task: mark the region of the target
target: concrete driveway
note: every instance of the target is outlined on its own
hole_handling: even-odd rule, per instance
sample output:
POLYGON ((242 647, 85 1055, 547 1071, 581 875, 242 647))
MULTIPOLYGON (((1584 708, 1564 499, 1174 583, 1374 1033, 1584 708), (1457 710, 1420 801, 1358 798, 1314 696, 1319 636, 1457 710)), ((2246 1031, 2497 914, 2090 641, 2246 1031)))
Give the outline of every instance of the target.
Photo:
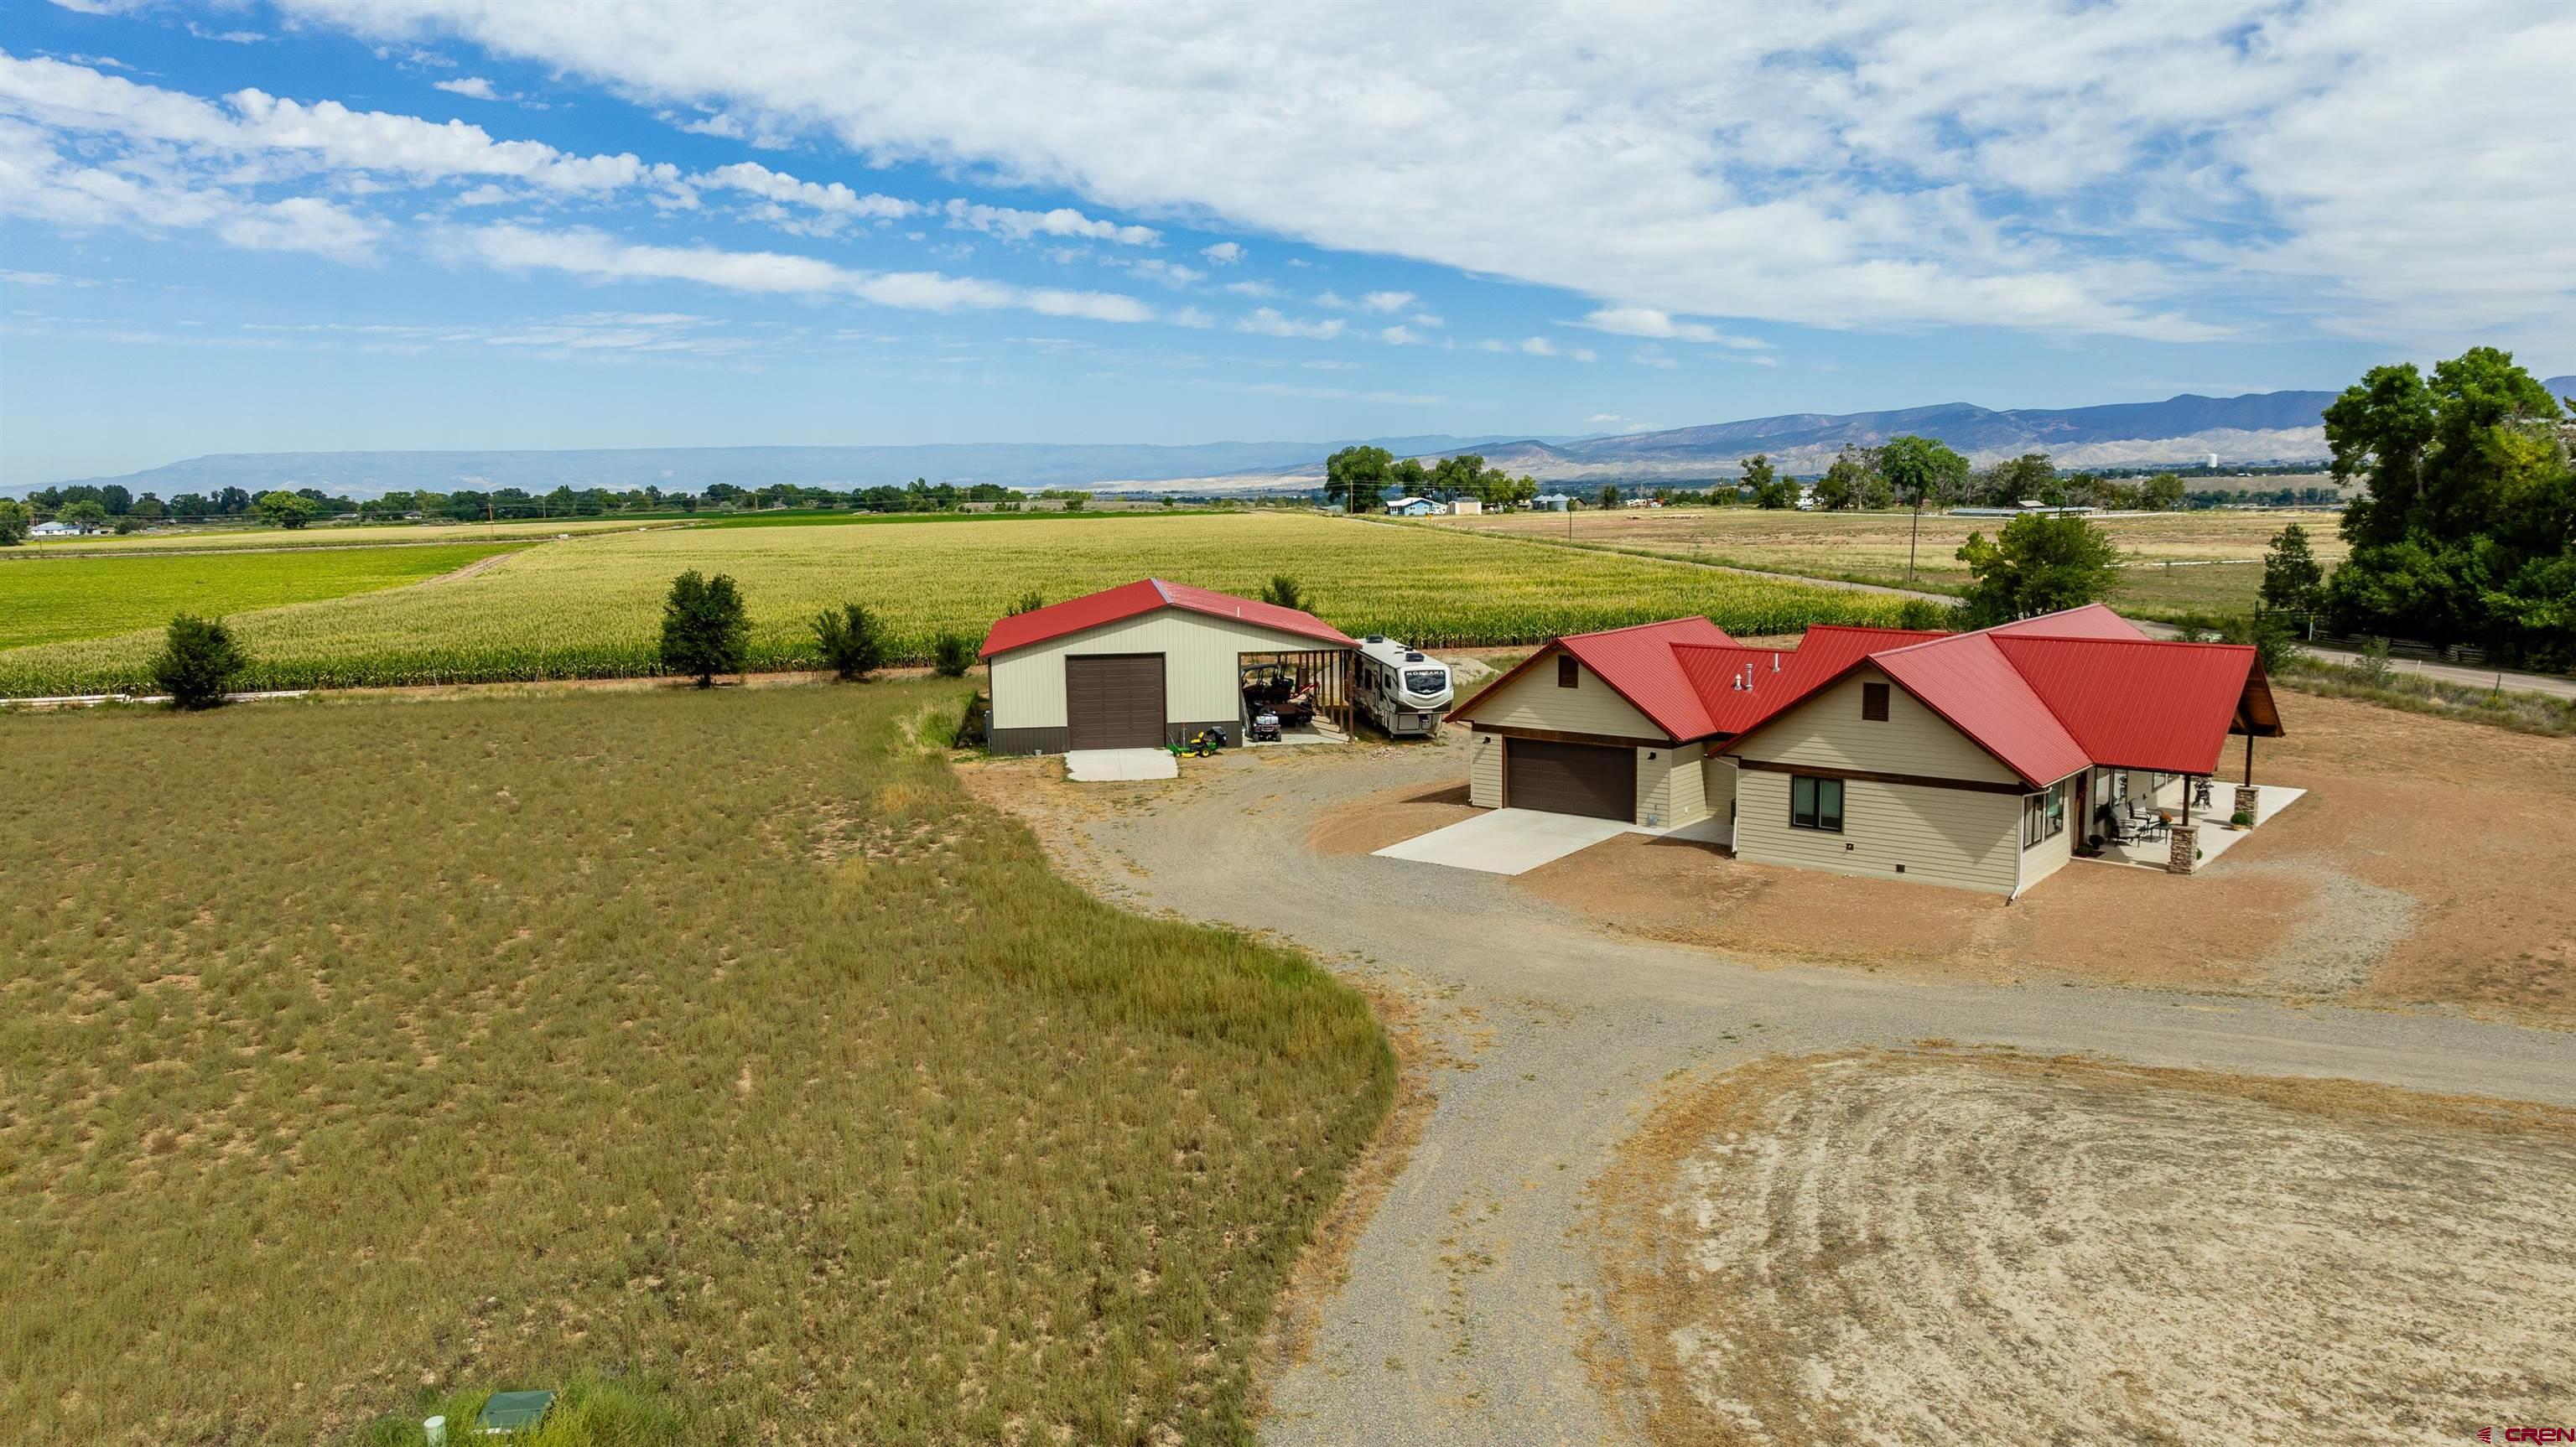
MULTIPOLYGON (((1303 843, 1323 813, 1380 791, 1464 778, 1464 748, 1432 744, 1363 757, 1311 749, 1227 756, 1139 809, 1081 818, 1050 814, 1043 834, 1068 873, 1107 900, 1280 935, 1408 1004, 1407 1058, 1434 1101, 1418 1142, 1348 1252, 1342 1278, 1319 1305, 1308 1351, 1273 1384, 1260 1436, 1274 1447, 1343 1447, 1350 1443, 1637 1444, 1634 1397, 1604 1387, 1631 1357, 1606 1310, 1589 1188, 1661 1095, 1681 1082, 1768 1056, 1941 1039, 2044 1053, 2094 1052, 2147 1064, 2369 1080, 2414 1089, 2576 1103, 2576 1052, 2565 1033, 2451 1017, 2066 983, 1955 984, 1845 967, 1753 966, 1707 950, 1609 934, 1491 871, 1444 876, 1437 908, 1425 909, 1421 875, 1367 855, 1321 855, 1303 843)), ((1042 813, 1041 791, 1011 788, 986 797, 1042 813)))
POLYGON ((1502 808, 1374 851, 1377 857, 1401 859, 1502 875, 1517 875, 1628 831, 1632 826, 1622 821, 1508 808, 1502 808))
POLYGON ((1177 760, 1165 749, 1134 748, 1109 750, 1076 750, 1064 755, 1068 777, 1077 782, 1112 782, 1169 779, 1178 776, 1177 760))

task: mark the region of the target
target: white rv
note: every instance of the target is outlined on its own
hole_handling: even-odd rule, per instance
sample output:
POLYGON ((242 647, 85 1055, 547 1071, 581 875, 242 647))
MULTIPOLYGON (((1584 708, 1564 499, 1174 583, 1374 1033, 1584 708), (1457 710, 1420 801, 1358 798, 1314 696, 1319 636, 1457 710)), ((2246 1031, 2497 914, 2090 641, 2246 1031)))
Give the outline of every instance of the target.
POLYGON ((1355 664, 1357 703, 1377 727, 1392 737, 1428 736, 1436 731, 1441 716, 1453 699, 1452 680, 1448 666, 1381 634, 1365 637, 1355 664))

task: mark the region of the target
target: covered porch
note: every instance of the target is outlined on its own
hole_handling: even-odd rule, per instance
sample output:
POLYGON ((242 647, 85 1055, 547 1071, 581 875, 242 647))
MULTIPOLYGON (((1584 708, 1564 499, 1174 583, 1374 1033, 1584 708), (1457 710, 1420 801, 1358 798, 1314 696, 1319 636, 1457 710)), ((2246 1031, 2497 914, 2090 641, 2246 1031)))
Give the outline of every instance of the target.
POLYGON ((2098 767, 2086 772, 2086 825, 2074 851, 2076 860, 2188 874, 2208 865, 2305 794, 2305 790, 2255 781, 2255 739, 2281 737, 2282 729, 2259 662, 2247 676, 2226 733, 2243 739, 2241 761, 2233 782, 2210 773, 2181 773, 2098 767))

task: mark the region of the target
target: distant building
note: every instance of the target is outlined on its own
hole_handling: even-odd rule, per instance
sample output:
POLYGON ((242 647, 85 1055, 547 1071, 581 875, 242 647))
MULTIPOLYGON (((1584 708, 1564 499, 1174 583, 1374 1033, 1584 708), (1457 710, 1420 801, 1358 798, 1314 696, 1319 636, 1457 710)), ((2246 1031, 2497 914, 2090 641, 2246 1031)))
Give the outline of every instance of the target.
POLYGON ((1411 517, 1429 516, 1440 511, 1440 506, 1432 501, 1421 497, 1408 496, 1388 501, 1384 509, 1389 515, 1411 517))
POLYGON ((29 536, 36 538, 74 537, 83 535, 84 529, 74 524, 51 520, 34 525, 29 531, 29 536))
POLYGON ((1463 516, 1479 515, 1483 510, 1483 504, 1480 500, 1462 498, 1451 501, 1445 508, 1450 515, 1463 516))
POLYGON ((1571 507, 1574 499, 1563 493, 1540 494, 1531 500, 1531 505, 1536 509, 1562 511, 1571 507))

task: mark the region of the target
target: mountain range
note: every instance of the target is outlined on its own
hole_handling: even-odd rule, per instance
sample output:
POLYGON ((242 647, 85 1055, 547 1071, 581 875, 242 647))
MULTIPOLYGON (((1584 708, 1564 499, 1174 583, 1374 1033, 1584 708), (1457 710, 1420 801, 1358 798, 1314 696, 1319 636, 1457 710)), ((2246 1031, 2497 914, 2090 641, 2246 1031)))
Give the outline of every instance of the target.
MULTIPOLYGON (((978 444, 225 454, 200 457, 122 476, 77 480, 169 496, 237 486, 253 491, 310 486, 358 498, 396 490, 516 487, 542 493, 557 487, 696 491, 721 481, 748 488, 784 483, 848 488, 910 481, 992 482, 1014 487, 1259 492, 1309 488, 1321 481, 1325 456, 1348 443, 1282 441, 1193 444, 978 444)), ((2065 467, 2225 464, 2301 463, 2326 457, 2320 413, 2336 392, 2284 391, 2219 398, 2182 394, 2163 401, 2055 409, 1991 409, 1964 402, 1851 414, 1790 414, 1671 429, 1584 437, 1419 435, 1362 439, 1398 455, 1431 459, 1472 450, 1506 471, 1566 484, 1732 477, 1739 459, 1760 451, 1789 474, 1819 474, 1845 444, 1871 446, 1906 432, 1940 439, 1981 465, 2037 450, 2065 467)), ((2576 375, 2546 381, 2554 395, 2576 394, 2576 375)))

